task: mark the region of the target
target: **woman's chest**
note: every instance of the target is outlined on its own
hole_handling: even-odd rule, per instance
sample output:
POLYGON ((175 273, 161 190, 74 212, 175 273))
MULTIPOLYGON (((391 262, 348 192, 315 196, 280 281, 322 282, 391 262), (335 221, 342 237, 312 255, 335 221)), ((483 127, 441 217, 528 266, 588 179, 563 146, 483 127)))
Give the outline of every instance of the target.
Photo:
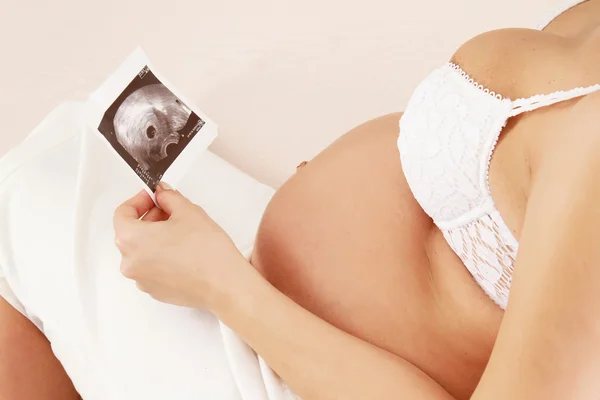
MULTIPOLYGON (((600 60, 600 29, 591 27, 576 37, 562 37, 554 33, 520 29, 513 29, 491 32, 480 36, 463 45, 453 58, 453 62, 433 72, 416 90, 402 119, 399 145, 403 166, 413 193, 423 208, 442 230, 451 230, 500 211, 495 223, 505 232, 489 231, 497 236, 510 237, 516 246, 525 212, 534 164, 543 148, 540 144, 551 138, 544 135, 572 102, 551 105, 577 96, 577 88, 589 87, 600 82, 600 71, 595 67, 600 60)), ((560 17, 562 29, 567 25, 565 18, 570 15, 572 21, 577 19, 576 8, 597 5, 598 1, 590 1, 568 11, 560 17)))
POLYGON ((575 88, 600 83, 600 74, 586 72, 590 61, 581 50, 586 46, 592 46, 591 39, 576 44, 550 40, 546 34, 523 31, 496 32, 493 37, 509 35, 534 38, 529 45, 542 50, 544 64, 537 69, 532 67, 532 60, 516 56, 522 49, 515 49, 510 56, 522 60, 523 70, 518 73, 507 73, 509 66, 501 68, 491 64, 485 54, 476 61, 473 76, 454 63, 443 66, 428 76, 415 91, 401 121, 401 134, 398 143, 404 172, 415 198, 444 234, 449 244, 485 291, 501 306, 506 305, 530 188, 536 161, 543 156, 544 143, 554 139, 548 133, 572 104, 572 99, 582 95, 575 88), (572 64, 568 73, 557 74, 561 79, 548 80, 549 71, 556 71, 572 64), (478 76, 495 76, 493 82, 481 85, 478 76), (494 93, 495 87, 505 87, 505 92, 494 93), (524 94, 522 99, 516 95, 515 87, 524 94), (481 59, 488 64, 482 69, 481 59), (563 62, 569 54, 574 58, 563 62))

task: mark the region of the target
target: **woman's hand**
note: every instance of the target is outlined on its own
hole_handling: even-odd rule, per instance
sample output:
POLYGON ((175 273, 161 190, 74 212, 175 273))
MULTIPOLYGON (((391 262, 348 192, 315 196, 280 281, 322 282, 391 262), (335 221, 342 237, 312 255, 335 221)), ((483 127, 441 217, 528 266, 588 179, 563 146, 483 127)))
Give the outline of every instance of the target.
POLYGON ((122 272, 126 277, 136 280, 138 287, 160 301, 186 306, 209 308, 222 321, 232 329, 270 365, 285 382, 303 398, 341 398, 350 400, 406 398, 424 400, 452 400, 450 396, 427 375, 405 360, 342 331, 307 311, 272 286, 244 258, 221 228, 199 207, 194 205, 177 192, 162 188, 157 191, 157 201, 162 209, 156 208, 148 195, 143 191, 116 209, 114 221, 117 245, 123 255, 122 272))
POLYGON ((155 196, 161 208, 156 207, 148 194, 144 190, 118 207, 114 214, 115 242, 122 255, 121 271, 124 276, 136 281, 138 288, 160 301, 188 307, 215 309, 227 296, 233 282, 245 268, 251 268, 250 264, 237 249, 227 234, 198 206, 193 204, 181 194, 164 184, 160 184, 155 196))

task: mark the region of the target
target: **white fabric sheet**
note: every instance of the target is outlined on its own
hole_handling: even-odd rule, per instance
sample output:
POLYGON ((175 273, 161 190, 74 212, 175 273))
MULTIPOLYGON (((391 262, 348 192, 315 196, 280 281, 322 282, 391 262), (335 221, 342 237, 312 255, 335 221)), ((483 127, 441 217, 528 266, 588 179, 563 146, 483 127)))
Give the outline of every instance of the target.
MULTIPOLYGON (((114 244, 112 213, 117 205, 141 189, 142 185, 133 174, 126 173, 99 136, 90 131, 83 122, 83 103, 65 103, 51 113, 29 137, 0 161, 0 293, 37 325, 51 341, 53 349, 85 400, 128 399, 283 399, 288 398, 286 387, 257 357, 253 351, 210 313, 163 304, 138 291, 133 283, 119 274, 120 256, 114 244)), ((250 254, 260 218, 274 191, 251 178, 207 150, 177 186, 183 193, 205 209, 229 234, 243 252, 250 254)))

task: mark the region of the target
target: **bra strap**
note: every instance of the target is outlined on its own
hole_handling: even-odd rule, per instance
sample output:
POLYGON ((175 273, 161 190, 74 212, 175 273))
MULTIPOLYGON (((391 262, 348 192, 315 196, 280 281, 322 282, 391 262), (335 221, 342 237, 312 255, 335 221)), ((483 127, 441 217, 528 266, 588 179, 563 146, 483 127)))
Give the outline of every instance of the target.
POLYGON ((600 83, 592 86, 572 89, 567 91, 558 91, 553 93, 541 95, 537 95, 527 98, 517 99, 512 102, 513 108, 510 116, 513 117, 523 113, 569 100, 596 92, 600 91, 600 83))

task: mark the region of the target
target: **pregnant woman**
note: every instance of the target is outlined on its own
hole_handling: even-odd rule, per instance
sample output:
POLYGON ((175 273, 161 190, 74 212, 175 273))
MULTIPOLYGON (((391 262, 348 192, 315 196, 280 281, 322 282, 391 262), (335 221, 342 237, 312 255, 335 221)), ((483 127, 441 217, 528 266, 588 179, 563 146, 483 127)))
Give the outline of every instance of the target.
MULTIPOLYGON (((590 0, 573 5, 540 30, 510 29, 485 33, 464 44, 447 64, 435 70, 418 86, 404 114, 388 115, 355 128, 302 168, 276 193, 263 217, 251 263, 240 254, 226 234, 201 209, 163 183, 157 192, 158 209, 144 192, 127 201, 115 211, 116 242, 123 256, 121 272, 136 282, 139 289, 164 302, 209 309, 243 338, 303 399, 343 399, 596 399, 600 393, 600 278, 598 242, 600 183, 600 129, 597 122, 600 98, 600 0, 590 0)), ((62 375, 50 356, 42 373, 62 375)), ((50 349, 37 346, 38 357, 50 354, 50 349)))

